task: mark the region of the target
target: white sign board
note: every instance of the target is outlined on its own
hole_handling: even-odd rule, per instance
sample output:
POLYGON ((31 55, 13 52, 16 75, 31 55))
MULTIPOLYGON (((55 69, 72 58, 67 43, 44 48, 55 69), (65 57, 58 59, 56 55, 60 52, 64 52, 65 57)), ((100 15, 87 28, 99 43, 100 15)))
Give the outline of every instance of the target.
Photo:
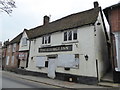
POLYGON ((47 57, 45 57, 37 56, 36 58, 35 56, 36 62, 36 66, 39 67, 45 67, 45 62, 47 59, 47 57))
POLYGON ((60 54, 59 56, 58 54, 58 59, 57 66, 68 67, 76 67, 76 65, 79 65, 79 59, 74 57, 76 56, 73 54, 60 54))

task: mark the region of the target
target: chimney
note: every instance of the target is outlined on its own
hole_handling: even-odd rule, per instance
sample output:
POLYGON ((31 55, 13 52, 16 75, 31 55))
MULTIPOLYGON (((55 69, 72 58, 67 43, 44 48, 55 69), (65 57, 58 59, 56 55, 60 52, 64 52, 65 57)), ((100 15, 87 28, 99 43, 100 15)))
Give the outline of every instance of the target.
POLYGON ((100 7, 99 6, 99 4, 96 0, 94 3, 94 8, 100 7))
POLYGON ((44 15, 44 19, 43 24, 45 25, 49 23, 50 18, 46 15, 45 17, 44 15))

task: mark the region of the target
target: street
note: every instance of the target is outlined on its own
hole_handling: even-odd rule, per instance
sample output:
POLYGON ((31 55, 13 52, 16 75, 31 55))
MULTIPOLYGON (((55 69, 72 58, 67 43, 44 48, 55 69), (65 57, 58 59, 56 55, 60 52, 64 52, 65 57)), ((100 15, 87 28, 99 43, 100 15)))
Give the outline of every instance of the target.
POLYGON ((58 87, 49 85, 35 82, 27 80, 22 79, 12 76, 10 76, 5 74, 3 75, 2 76, 2 88, 40 88, 38 89, 42 88, 40 89, 45 88, 60 88, 58 87))

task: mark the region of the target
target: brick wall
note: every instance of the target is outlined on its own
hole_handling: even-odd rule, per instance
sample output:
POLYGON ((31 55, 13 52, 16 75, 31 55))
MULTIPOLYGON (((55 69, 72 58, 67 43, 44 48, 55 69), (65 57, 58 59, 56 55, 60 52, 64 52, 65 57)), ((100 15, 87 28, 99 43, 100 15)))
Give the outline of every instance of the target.
MULTIPOLYGON (((12 50, 13 46, 13 43, 9 49, 9 46, 7 46, 6 59, 7 59, 8 55, 9 57, 9 62, 7 66, 5 61, 5 66, 7 68, 17 68, 18 66, 18 60, 17 55, 18 57, 19 44, 16 44, 16 48, 14 53, 12 50), (12 56, 14 56, 14 62, 12 64, 12 56)), ((6 60, 4 60, 6 61, 8 60, 6 60)))
POLYGON ((112 32, 116 32, 120 31, 120 7, 116 7, 118 8, 113 8, 109 14, 109 19, 111 26, 112 32))

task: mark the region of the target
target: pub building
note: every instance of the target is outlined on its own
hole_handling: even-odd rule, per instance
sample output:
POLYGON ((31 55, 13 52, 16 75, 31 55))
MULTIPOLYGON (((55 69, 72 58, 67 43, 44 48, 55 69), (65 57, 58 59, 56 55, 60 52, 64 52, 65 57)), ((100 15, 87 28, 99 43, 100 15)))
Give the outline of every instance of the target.
POLYGON ((94 84, 98 83, 109 68, 109 65, 107 43, 109 40, 108 34, 107 33, 107 29, 105 23, 104 24, 105 17, 103 17, 103 13, 101 7, 99 7, 98 2, 94 2, 94 8, 81 12, 72 14, 52 22, 48 22, 51 20, 48 16, 44 16, 43 25, 33 28, 29 30, 28 31, 29 42, 30 42, 28 67, 24 68, 25 69, 29 71, 38 72, 47 75, 48 77, 53 79, 56 78, 64 80, 73 81, 83 83, 94 84))

